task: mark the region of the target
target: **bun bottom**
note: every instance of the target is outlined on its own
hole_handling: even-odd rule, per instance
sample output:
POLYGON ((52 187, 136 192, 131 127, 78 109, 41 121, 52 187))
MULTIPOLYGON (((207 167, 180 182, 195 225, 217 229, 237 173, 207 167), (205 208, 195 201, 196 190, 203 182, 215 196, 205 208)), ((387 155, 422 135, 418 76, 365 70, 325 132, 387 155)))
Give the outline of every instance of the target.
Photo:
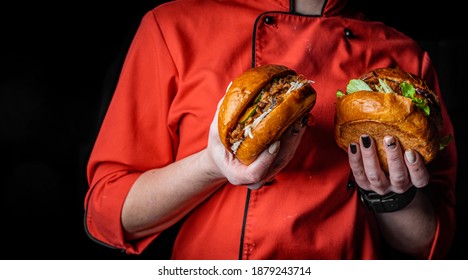
POLYGON ((389 125, 384 123, 370 120, 359 121, 349 122, 341 125, 336 128, 336 132, 339 137, 337 140, 338 145, 343 149, 347 151, 349 144, 354 143, 360 143, 360 137, 363 135, 370 135, 374 140, 377 150, 378 157, 383 170, 388 173, 388 162, 385 148, 384 137, 387 136, 393 136, 398 139, 403 150, 411 149, 419 153, 426 164, 433 160, 438 152, 439 144, 434 136, 432 141, 425 140, 413 134, 403 131, 396 126, 389 125))

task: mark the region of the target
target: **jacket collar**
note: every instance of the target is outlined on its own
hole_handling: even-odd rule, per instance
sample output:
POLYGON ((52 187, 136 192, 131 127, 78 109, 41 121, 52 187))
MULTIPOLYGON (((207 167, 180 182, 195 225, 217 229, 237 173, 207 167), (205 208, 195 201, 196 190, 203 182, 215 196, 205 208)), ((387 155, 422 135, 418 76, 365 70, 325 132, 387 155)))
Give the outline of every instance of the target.
MULTIPOLYGON (((343 12, 346 8, 348 1, 349 0, 325 0, 323 9, 322 10, 322 16, 335 16, 343 13, 343 12)), ((294 12, 294 0, 278 0, 280 1, 282 5, 287 5, 289 6, 289 10, 290 12, 294 12)))

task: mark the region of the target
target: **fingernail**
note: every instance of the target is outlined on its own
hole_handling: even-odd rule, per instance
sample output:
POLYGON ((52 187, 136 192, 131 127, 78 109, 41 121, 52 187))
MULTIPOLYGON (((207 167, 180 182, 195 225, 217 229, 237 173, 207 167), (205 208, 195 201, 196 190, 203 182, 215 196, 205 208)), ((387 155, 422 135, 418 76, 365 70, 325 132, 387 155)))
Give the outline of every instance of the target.
POLYGON ((369 136, 362 136, 361 138, 363 145, 365 148, 369 148, 371 145, 371 140, 369 136))
POLYGON ((261 182, 248 185, 246 186, 250 189, 253 190, 257 190, 263 186, 264 182, 263 181, 261 182))
MULTIPOLYGON (((294 126, 292 130, 292 135, 296 135, 299 134, 300 130, 300 127, 294 126)), ((301 126, 302 128, 302 125, 301 126)))
POLYGON ((385 136, 384 139, 384 141, 387 147, 391 147, 396 145, 396 141, 394 137, 392 136, 385 136))
POLYGON ((278 152, 279 145, 279 141, 274 142, 272 145, 271 144, 268 150, 269 153, 272 154, 276 154, 277 150, 278 152))
POLYGON ((357 148, 356 144, 350 144, 350 150, 352 154, 356 154, 357 152, 357 148))
POLYGON ((408 162, 411 163, 415 163, 416 161, 416 156, 414 152, 415 151, 410 150, 406 150, 405 152, 405 156, 408 162))

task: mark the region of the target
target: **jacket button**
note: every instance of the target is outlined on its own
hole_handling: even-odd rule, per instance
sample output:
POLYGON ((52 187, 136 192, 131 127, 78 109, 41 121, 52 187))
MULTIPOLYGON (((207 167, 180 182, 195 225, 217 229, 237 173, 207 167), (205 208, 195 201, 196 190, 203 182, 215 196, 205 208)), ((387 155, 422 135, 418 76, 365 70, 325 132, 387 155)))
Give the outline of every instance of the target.
POLYGON ((265 24, 272 25, 270 24, 274 24, 274 18, 271 16, 266 16, 263 20, 265 24))
POLYGON ((352 38, 354 36, 353 33, 350 29, 346 28, 345 27, 344 32, 345 36, 348 38, 352 38))
POLYGON ((356 184, 354 181, 350 180, 349 180, 347 185, 347 189, 349 190, 353 190, 355 188, 356 184))

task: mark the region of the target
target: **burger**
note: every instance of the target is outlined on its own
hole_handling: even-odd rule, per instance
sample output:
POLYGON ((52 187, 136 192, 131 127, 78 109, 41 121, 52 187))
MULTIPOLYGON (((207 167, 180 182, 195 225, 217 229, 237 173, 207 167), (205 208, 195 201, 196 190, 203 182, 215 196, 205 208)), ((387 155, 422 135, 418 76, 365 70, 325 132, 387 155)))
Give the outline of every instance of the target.
POLYGON ((293 70, 283 65, 269 64, 250 68, 234 79, 227 88, 225 96, 219 108, 218 121, 218 129, 221 141, 224 145, 238 160, 247 165, 253 162, 263 150, 279 139, 286 129, 294 122, 298 121, 312 109, 316 101, 316 92, 311 85, 312 81, 297 73, 293 70))
POLYGON ((383 170, 388 172, 388 164, 383 139, 386 135, 397 137, 403 149, 410 149, 418 152, 426 164, 430 163, 437 155, 441 142, 440 130, 442 125, 442 118, 440 104, 437 96, 432 89, 428 87, 424 80, 413 74, 398 68, 376 68, 355 79, 350 80, 345 91, 337 90, 337 98, 334 134, 337 144, 346 151, 350 143, 359 143, 360 136, 365 134, 371 136, 375 141, 379 160, 383 170))

